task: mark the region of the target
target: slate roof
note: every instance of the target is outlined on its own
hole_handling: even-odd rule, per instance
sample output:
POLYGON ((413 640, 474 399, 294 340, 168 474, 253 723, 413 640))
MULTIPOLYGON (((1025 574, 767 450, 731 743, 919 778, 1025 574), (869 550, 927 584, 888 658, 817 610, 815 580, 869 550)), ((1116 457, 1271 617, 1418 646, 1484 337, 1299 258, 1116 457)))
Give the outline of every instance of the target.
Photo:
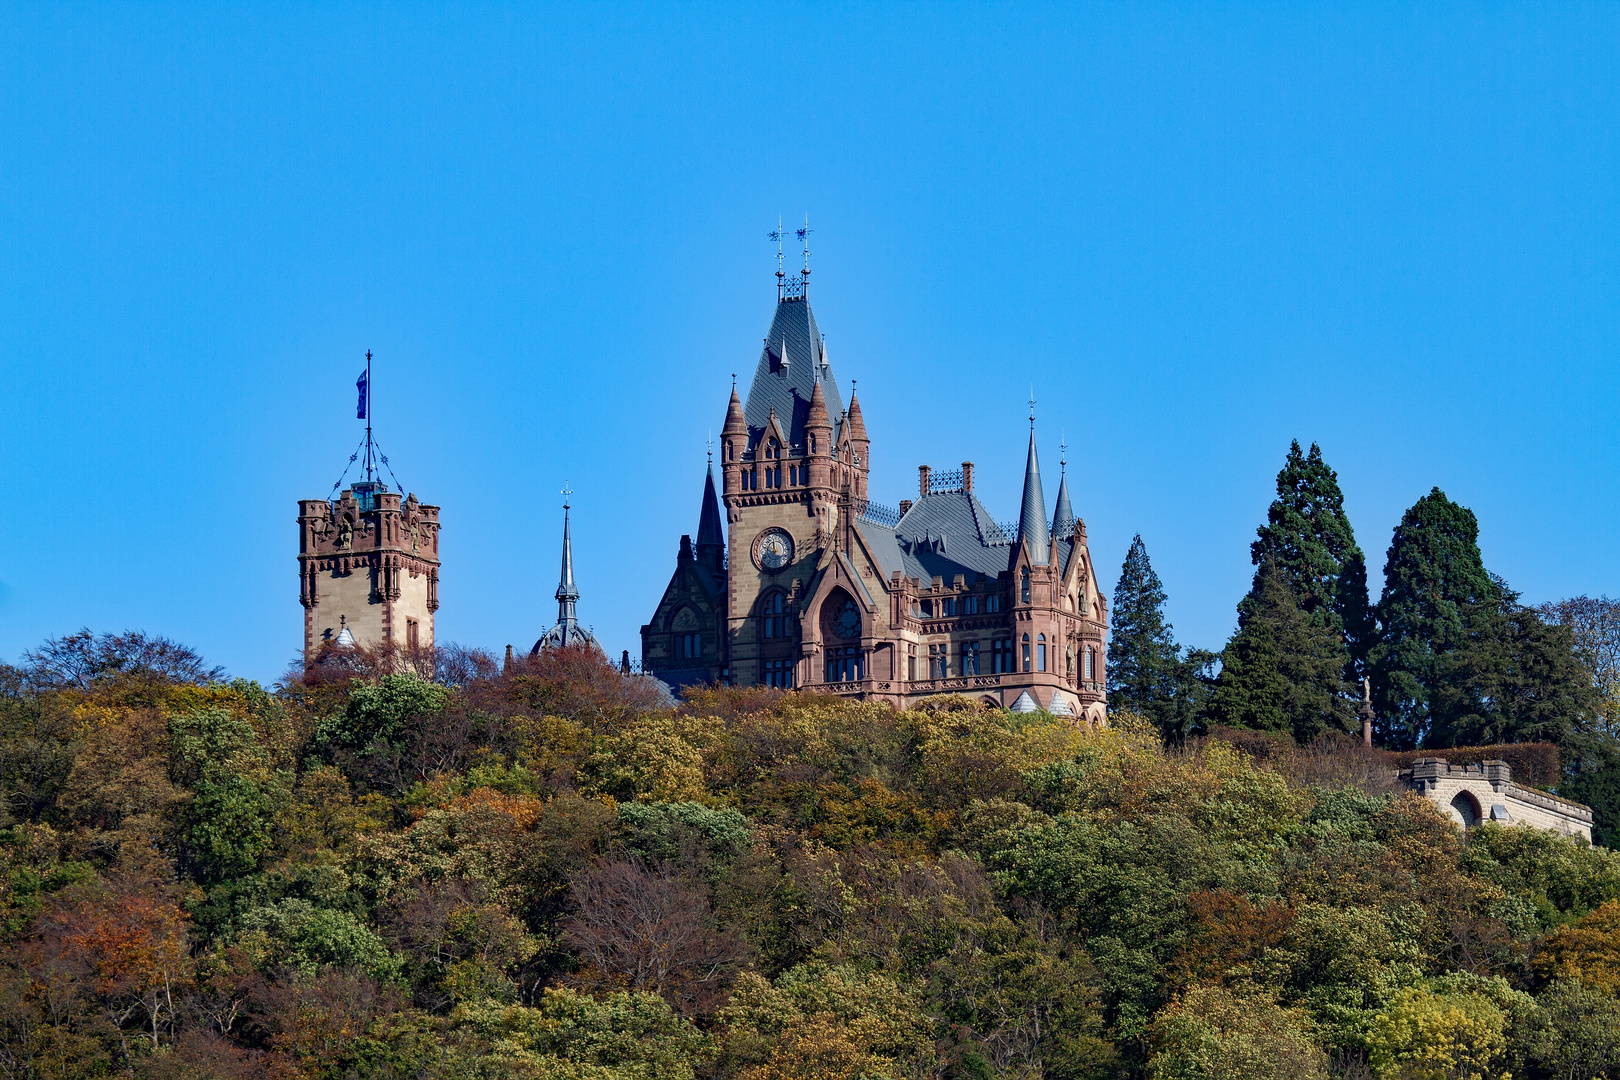
POLYGON ((895 527, 887 527, 868 520, 861 520, 861 532, 886 577, 897 569, 905 576, 926 582, 936 575, 948 582, 961 573, 971 583, 980 573, 991 579, 1009 568, 1012 546, 983 505, 972 493, 956 491, 932 493, 916 502, 895 527))
POLYGON ((827 360, 824 345, 808 300, 802 296, 779 299, 744 406, 751 448, 767 424, 772 409, 787 430, 791 444, 802 448, 805 442, 804 428, 818 369, 828 414, 834 424, 835 445, 845 408, 841 394, 827 360), (788 364, 782 366, 784 339, 788 364))

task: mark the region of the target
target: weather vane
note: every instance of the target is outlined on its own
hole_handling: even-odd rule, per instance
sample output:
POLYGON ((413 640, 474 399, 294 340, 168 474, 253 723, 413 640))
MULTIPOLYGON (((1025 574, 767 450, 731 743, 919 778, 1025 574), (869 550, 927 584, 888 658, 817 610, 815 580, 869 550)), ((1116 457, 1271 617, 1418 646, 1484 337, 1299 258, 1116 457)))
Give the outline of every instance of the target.
POLYGON ((564 505, 565 509, 570 509, 569 499, 573 492, 567 481, 559 493, 564 495, 565 500, 564 505))
POLYGON ((783 264, 784 255, 783 250, 783 241, 786 234, 779 215, 779 221, 777 229, 767 234, 768 238, 777 244, 777 259, 778 265, 776 275, 779 279, 784 277, 783 264))
POLYGON ((810 233, 814 231, 810 226, 808 215, 806 212, 804 226, 796 230, 796 234, 803 247, 804 273, 810 273, 809 260, 811 254, 808 237, 810 233))
POLYGON ((1029 402, 1030 412, 1029 419, 1033 431, 1035 419, 1035 411, 1036 399, 1033 392, 1033 387, 1031 386, 1029 402))

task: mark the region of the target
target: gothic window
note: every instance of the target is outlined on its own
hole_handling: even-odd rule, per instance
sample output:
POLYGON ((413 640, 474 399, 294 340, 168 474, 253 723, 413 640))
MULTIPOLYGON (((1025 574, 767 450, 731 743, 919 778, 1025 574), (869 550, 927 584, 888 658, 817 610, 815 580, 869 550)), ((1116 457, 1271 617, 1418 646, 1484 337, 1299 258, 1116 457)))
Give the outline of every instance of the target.
POLYGON ((970 595, 963 598, 962 605, 962 613, 965 615, 974 615, 978 613, 978 597, 970 595))
POLYGON ((993 594, 985 597, 985 613, 999 613, 1002 609, 1002 598, 1000 594, 993 594))
POLYGON ((828 649, 826 656, 826 682, 840 682, 857 681, 864 678, 864 659, 858 646, 842 646, 828 649))
POLYGON ((829 637, 848 640, 860 638, 863 626, 861 612, 853 598, 840 590, 823 605, 823 623, 824 633, 829 637))
POLYGON ((950 617, 956 615, 956 600, 952 597, 947 597, 940 600, 940 612, 942 616, 950 617))
POLYGON ((949 677, 948 644, 929 645, 929 674, 931 678, 942 679, 949 677))
POLYGON ((980 644, 976 641, 962 643, 960 667, 962 676, 976 676, 980 674, 980 644))
POLYGON ((995 638, 992 643, 992 674, 999 674, 1011 673, 1015 670, 1013 662, 1013 644, 1011 638, 995 638))
POLYGON ((1037 671, 1044 672, 1047 670, 1047 648, 1046 639, 1044 634, 1038 635, 1037 652, 1037 671))
POLYGON ((909 654, 907 658, 907 681, 916 681, 917 649, 915 645, 908 646, 909 654))
POLYGON ((1030 576, 1028 568, 1022 568, 1021 573, 1020 598, 1022 603, 1029 603, 1031 600, 1030 576))
POLYGON ((406 621, 406 643, 408 648, 414 650, 419 647, 419 625, 418 620, 408 618, 406 621))
POLYGON ((1026 634, 1022 638, 1022 669, 1025 673, 1031 671, 1032 664, 1031 657, 1030 635, 1026 634))
POLYGON ((793 688, 793 661, 785 659, 765 660, 764 685, 774 688, 789 689, 793 688))
POLYGON ((760 607, 762 635, 768 639, 790 637, 792 629, 791 623, 792 617, 783 594, 778 591, 767 596, 762 602, 760 607))
POLYGON ((699 659, 702 655, 701 633, 682 633, 675 636, 676 654, 680 659, 699 659))

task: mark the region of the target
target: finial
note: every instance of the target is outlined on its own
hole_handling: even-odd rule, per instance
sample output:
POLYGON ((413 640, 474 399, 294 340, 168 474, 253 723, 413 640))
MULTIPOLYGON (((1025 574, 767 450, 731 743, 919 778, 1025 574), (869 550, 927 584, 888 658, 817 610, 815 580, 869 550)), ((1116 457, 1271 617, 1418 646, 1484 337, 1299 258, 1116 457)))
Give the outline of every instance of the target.
POLYGON ((708 434, 706 441, 708 463, 712 468, 712 429, 708 434))
POLYGON ((1031 386, 1029 402, 1030 411, 1029 416, 1030 425, 1033 432, 1035 420, 1035 411, 1036 399, 1033 392, 1033 386, 1031 386))
POLYGON ((777 243, 777 267, 776 276, 780 279, 784 277, 783 263, 784 255, 782 242, 786 234, 779 215, 779 221, 777 229, 767 234, 768 238, 777 243))
POLYGON ((733 390, 735 393, 736 387, 737 374, 732 372, 731 376, 733 384, 733 390))
POLYGON ((369 362, 372 358, 372 352, 368 349, 366 354, 366 358, 369 362))
POLYGON ((1060 430, 1060 471, 1066 473, 1066 434, 1060 430))
POLYGON ((807 212, 804 221, 804 226, 796 231, 796 235, 803 245, 803 254, 804 262, 803 273, 807 276, 810 272, 809 258, 811 253, 808 238, 809 234, 814 231, 810 226, 807 212))
POLYGON ((564 486, 560 492, 564 497, 564 507, 565 511, 570 509, 569 497, 574 493, 566 480, 564 486))

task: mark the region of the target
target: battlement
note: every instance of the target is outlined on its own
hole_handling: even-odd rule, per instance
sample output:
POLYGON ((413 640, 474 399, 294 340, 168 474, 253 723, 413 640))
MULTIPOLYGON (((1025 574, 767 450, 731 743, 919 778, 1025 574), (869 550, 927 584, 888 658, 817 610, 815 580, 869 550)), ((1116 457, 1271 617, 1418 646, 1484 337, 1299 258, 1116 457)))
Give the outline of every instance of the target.
POLYGON ((1452 764, 1442 757, 1427 757, 1414 760, 1409 768, 1397 771, 1397 781, 1434 802, 1444 813, 1467 829, 1488 821, 1506 824, 1523 824, 1570 836, 1582 836, 1590 842, 1593 814, 1585 805, 1513 783, 1511 767, 1504 760, 1488 760, 1475 764, 1452 764))
POLYGON ((414 494, 406 496, 384 490, 356 490, 351 487, 334 500, 303 500, 299 501, 300 559, 339 556, 368 552, 397 552, 437 567, 438 563, 439 506, 420 503, 414 494))

